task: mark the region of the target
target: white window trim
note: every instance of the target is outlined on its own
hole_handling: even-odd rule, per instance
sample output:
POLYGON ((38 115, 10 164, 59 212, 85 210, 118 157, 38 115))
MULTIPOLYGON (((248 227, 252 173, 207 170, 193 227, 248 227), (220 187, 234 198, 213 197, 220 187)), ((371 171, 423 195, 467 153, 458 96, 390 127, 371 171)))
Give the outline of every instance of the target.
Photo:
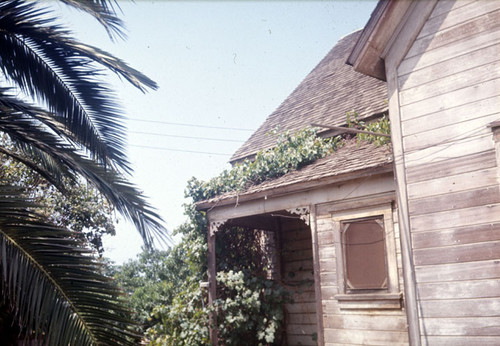
POLYGON ((338 293, 335 297, 339 302, 341 309, 397 309, 401 308, 401 299, 402 295, 399 289, 399 284, 396 251, 396 247, 394 233, 392 204, 385 204, 363 208, 347 210, 339 212, 332 213, 333 227, 336 254, 338 293), (384 221, 385 242, 387 274, 387 289, 365 290, 360 292, 354 291, 346 292, 344 253, 341 242, 341 222, 371 217, 382 216, 384 221))

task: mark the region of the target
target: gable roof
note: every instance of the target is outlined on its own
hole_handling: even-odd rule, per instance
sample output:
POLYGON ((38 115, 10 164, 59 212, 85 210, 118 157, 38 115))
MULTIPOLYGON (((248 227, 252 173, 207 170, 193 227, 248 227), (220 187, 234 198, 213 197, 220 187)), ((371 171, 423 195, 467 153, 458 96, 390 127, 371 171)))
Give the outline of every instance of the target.
POLYGON ((345 63, 362 31, 358 31, 343 37, 300 84, 233 155, 230 162, 234 162, 251 156, 263 149, 268 149, 276 144, 276 136, 266 135, 273 130, 296 132, 313 123, 337 126, 346 125, 346 113, 355 110, 361 119, 386 111, 387 90, 384 82, 357 72, 350 66, 345 63))
POLYGON ((235 191, 226 193, 207 200, 196 203, 197 209, 202 210, 224 205, 241 203, 245 201, 292 193, 342 181, 355 179, 363 176, 392 171, 392 165, 393 159, 391 145, 383 145, 378 147, 371 143, 364 141, 359 142, 355 139, 346 140, 343 146, 333 153, 308 165, 277 178, 265 181, 257 185, 252 186, 243 191, 235 191))

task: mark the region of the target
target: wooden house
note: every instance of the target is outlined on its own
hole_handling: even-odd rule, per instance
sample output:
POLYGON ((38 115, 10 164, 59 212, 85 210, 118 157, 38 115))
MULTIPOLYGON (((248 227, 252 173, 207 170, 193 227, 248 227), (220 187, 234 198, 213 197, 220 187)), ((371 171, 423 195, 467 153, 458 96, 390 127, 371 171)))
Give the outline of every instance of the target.
MULTIPOLYGON (((381 116, 388 108, 391 121, 392 145, 377 147, 372 144, 349 141, 335 153, 303 168, 236 193, 228 193, 197 204, 199 209, 206 210, 209 220, 209 290, 211 300, 216 296, 214 243, 218 233, 233 225, 272 231, 278 248, 277 272, 282 283, 294 292, 294 304, 287 305, 287 345, 500 345, 500 121, 500 1, 443 0, 411 1, 380 1, 364 30, 345 36, 235 154, 231 161, 236 162, 274 145, 273 138, 265 134, 274 129, 295 131, 313 123, 338 126, 346 125, 346 113, 354 110, 367 121, 381 116), (309 286, 297 285, 308 280, 309 286)), ((216 330, 211 339, 217 344, 216 330)), ((322 136, 338 134, 325 131, 322 136)))
POLYGON ((430 1, 384 1, 379 3, 349 59, 357 71, 387 81, 400 225, 410 341, 416 345, 500 345, 500 213, 499 174, 500 66, 500 2, 484 0, 474 1, 462 0, 430 1))

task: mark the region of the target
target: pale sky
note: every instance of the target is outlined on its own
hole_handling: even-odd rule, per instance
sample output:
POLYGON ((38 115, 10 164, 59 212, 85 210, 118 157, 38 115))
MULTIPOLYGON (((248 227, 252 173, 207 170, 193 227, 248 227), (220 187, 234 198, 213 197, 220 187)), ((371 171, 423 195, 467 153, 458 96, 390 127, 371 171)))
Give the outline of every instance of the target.
MULTIPOLYGON (((112 82, 124 106, 129 130, 129 157, 135 171, 133 180, 145 193, 164 219, 169 230, 173 230, 187 219, 183 214, 184 192, 187 181, 193 176, 206 181, 230 166, 226 163, 232 154, 252 132, 245 129, 256 129, 330 50, 340 38, 364 26, 377 1, 149 1, 139 0, 134 3, 127 1, 119 1, 128 31, 128 40, 111 43, 103 29, 92 19, 74 10, 64 13, 64 20, 83 42, 97 46, 116 55, 157 82, 160 88, 145 95, 117 79, 112 82), (184 126, 176 124, 202 125, 207 127, 184 126), (221 139, 216 141, 198 138, 221 139), (210 127, 232 128, 219 129, 210 127)), ((105 241, 106 256, 119 263, 135 257, 143 243, 133 227, 122 221, 117 226, 118 235, 105 241)))

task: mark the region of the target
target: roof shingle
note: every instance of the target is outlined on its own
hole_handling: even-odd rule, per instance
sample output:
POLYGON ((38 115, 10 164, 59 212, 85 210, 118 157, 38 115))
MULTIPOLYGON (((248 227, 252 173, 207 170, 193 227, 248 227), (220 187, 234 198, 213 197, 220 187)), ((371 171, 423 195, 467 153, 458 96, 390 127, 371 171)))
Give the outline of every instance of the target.
POLYGON ((266 136, 268 132, 274 130, 295 132, 302 129, 312 123, 321 123, 327 125, 340 126, 346 124, 346 113, 355 110, 361 119, 383 112, 388 108, 384 99, 387 99, 385 83, 381 81, 354 71, 352 67, 345 63, 361 32, 357 31, 341 39, 326 56, 310 73, 303 81, 266 120, 253 134, 232 156, 231 163, 256 154, 260 150, 269 148, 275 145, 276 136, 266 136))
POLYGON ((306 182, 310 187, 319 186, 323 183, 325 179, 339 177, 344 175, 382 167, 388 167, 392 170, 392 152, 390 144, 377 147, 373 144, 363 141, 358 143, 357 139, 346 140, 342 147, 332 154, 316 161, 313 163, 274 179, 265 181, 257 185, 252 186, 243 191, 237 191, 229 192, 201 202, 197 203, 199 209, 203 209, 218 205, 227 203, 233 200, 241 200, 246 197, 250 199, 255 195, 263 192, 268 193, 272 191, 276 192, 281 189, 285 188, 290 192, 295 185, 299 190, 306 182))

